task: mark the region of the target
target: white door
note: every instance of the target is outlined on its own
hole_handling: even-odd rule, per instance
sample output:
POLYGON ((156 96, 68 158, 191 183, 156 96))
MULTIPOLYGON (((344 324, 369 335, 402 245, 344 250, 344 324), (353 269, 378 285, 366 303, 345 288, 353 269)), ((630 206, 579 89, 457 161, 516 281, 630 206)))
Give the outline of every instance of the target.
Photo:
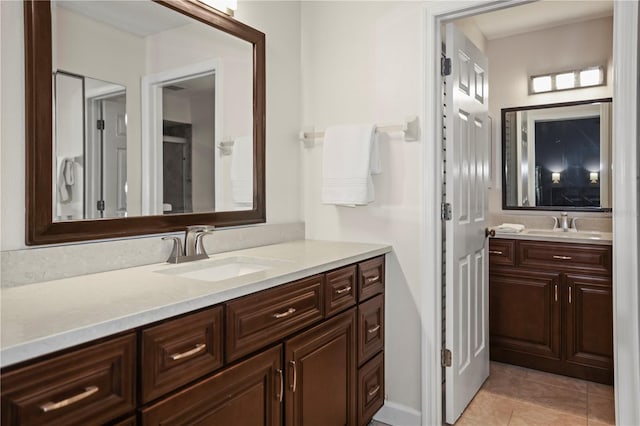
POLYGON ((487 224, 488 151, 489 142, 487 93, 488 87, 487 60, 481 52, 454 27, 453 23, 446 26, 446 57, 451 59, 451 73, 446 78, 445 112, 446 116, 446 202, 450 204, 452 213, 451 220, 446 221, 446 347, 452 354, 452 365, 446 369, 446 421, 451 424, 455 422, 489 375, 488 292, 488 262, 485 232, 487 224))
POLYGON ((126 108, 123 96, 103 100, 103 118, 104 122, 103 141, 103 173, 102 177, 104 208, 103 217, 108 218, 124 217, 126 213, 126 184, 127 180, 126 167, 126 122, 125 118, 126 108))

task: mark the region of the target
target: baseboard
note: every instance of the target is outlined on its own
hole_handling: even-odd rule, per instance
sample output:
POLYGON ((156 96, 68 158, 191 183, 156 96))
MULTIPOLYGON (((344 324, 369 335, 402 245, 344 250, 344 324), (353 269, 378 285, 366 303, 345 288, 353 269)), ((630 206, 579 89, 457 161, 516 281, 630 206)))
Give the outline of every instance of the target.
POLYGON ((374 417, 374 420, 394 426, 421 426, 421 412, 409 407, 400 404, 385 400, 383 407, 378 411, 374 417))

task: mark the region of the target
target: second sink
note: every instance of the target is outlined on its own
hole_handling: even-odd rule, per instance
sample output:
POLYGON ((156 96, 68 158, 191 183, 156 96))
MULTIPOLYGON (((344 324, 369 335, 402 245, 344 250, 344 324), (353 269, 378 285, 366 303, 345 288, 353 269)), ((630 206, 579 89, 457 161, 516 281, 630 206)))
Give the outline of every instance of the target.
POLYGON ((530 235, 537 235, 557 237, 572 238, 602 239, 602 235, 597 232, 583 231, 579 231, 571 230, 567 232, 563 232, 560 230, 545 230, 529 229, 524 232, 530 235))

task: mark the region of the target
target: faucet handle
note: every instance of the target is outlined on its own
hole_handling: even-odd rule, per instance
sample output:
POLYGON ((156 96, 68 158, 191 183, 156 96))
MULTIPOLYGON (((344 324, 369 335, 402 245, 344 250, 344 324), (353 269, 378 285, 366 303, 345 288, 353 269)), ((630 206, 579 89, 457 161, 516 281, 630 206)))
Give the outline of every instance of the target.
POLYGON ((195 238, 195 255, 200 256, 204 258, 208 258, 208 255, 204 247, 203 241, 203 237, 213 232, 213 230, 205 230, 198 232, 198 233, 195 238))
POLYGON ((162 237, 162 240, 171 240, 174 242, 171 254, 167 260, 168 263, 180 263, 181 258, 183 258, 184 254, 182 246, 182 241, 179 237, 173 236, 162 237))

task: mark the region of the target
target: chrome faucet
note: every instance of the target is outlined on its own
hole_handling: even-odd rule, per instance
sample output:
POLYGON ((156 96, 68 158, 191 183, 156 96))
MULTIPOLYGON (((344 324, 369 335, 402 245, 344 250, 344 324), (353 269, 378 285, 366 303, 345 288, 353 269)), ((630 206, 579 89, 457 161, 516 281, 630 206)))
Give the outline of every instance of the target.
POLYGON ((570 224, 567 212, 563 212, 561 213, 560 222, 560 228, 561 228, 563 232, 568 232, 570 224))
POLYGON ((186 228, 185 236, 184 251, 182 245, 182 240, 178 237, 173 236, 161 238, 164 240, 172 240, 174 243, 172 252, 167 261, 169 263, 180 263, 209 258, 203 244, 203 237, 208 234, 212 233, 215 229, 215 226, 205 225, 193 225, 186 228))

